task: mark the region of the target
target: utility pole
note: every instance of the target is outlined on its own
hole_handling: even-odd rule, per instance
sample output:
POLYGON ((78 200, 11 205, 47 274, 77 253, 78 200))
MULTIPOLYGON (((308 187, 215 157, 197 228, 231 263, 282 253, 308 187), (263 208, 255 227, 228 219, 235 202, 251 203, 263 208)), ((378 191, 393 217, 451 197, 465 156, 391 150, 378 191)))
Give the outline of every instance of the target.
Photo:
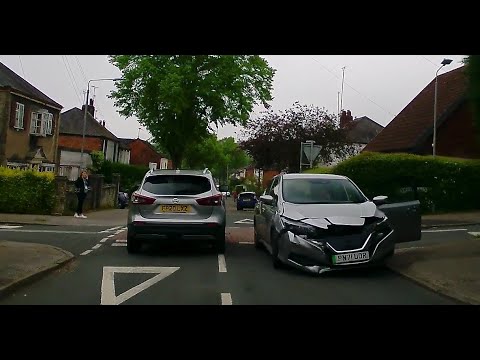
POLYGON ((343 98, 344 86, 345 70, 346 66, 342 67, 342 74, 343 72, 342 78, 341 95, 340 106, 340 110, 343 110, 343 98))

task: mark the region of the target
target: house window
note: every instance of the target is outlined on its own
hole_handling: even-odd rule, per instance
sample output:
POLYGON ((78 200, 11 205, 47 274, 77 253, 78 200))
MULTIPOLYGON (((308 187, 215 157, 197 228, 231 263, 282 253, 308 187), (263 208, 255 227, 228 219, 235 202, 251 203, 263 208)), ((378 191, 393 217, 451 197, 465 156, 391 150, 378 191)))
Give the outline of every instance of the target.
POLYGON ((14 127, 17 129, 23 129, 24 127, 24 104, 19 103, 17 102, 16 104, 15 121, 14 127))
POLYGON ((43 135, 43 136, 52 134, 53 120, 53 114, 46 112, 32 112, 31 123, 30 133, 34 135, 43 135))

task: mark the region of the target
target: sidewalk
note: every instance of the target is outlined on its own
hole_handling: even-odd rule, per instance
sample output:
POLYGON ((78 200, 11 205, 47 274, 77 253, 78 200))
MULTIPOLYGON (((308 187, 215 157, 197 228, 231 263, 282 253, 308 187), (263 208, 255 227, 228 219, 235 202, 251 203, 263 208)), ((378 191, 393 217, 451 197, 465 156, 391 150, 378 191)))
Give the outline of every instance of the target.
POLYGON ((6 241, 0 240, 0 297, 4 296, 13 291, 18 287, 27 283, 33 281, 50 272, 65 265, 74 258, 73 254, 59 248, 47 245, 6 241))
POLYGON ((119 226, 125 226, 127 222, 128 209, 111 209, 107 210, 102 210, 86 213, 87 219, 76 218, 72 216, 35 215, 21 214, 12 214, 0 213, 0 224, 7 224, 11 225, 18 224, 55 225, 60 226, 106 226, 110 227, 119 226))
POLYGON ((422 227, 426 228, 429 227, 444 226, 442 227, 451 226, 480 225, 480 211, 473 211, 469 212, 463 212, 442 214, 430 215, 426 215, 422 216, 422 227))
POLYGON ((397 249, 394 256, 388 263, 388 267, 392 270, 416 282, 437 292, 471 305, 480 305, 480 238, 473 237, 468 240, 461 240, 444 244, 421 247, 397 249))

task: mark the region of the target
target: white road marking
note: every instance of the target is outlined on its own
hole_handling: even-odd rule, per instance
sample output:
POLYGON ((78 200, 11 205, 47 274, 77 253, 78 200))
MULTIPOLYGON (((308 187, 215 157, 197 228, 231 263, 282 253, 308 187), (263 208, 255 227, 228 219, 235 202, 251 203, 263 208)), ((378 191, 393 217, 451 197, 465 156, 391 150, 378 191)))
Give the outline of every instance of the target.
POLYGON ((221 293, 221 301, 222 305, 232 305, 232 298, 230 293, 221 293))
POLYGON ((128 245, 125 243, 112 243, 111 246, 116 247, 124 247, 128 245))
POLYGON ((252 245, 255 243, 253 242, 239 242, 239 244, 246 245, 244 244, 252 245))
POLYGON ((12 225, 0 225, 0 229, 13 229, 20 228, 23 226, 19 225, 18 226, 12 225))
POLYGON ((179 267, 104 267, 101 288, 101 305, 118 305, 122 303, 163 279, 171 275, 181 268, 179 267), (115 295, 115 281, 114 277, 115 273, 147 273, 158 274, 152 278, 126 291, 118 296, 115 295))
POLYGON ((469 229, 440 229, 436 230, 422 230, 422 233, 427 233, 444 232, 453 232, 466 231, 469 229))
POLYGON ((101 244, 97 244, 91 248, 94 249, 94 250, 99 248, 103 245, 101 244))
POLYGON ((87 250, 85 251, 79 255, 85 256, 83 255, 87 255, 93 251, 91 250, 87 250))
POLYGON ((242 220, 236 221, 235 224, 253 224, 254 222, 254 220, 252 219, 244 219, 242 220))
POLYGON ((125 243, 128 241, 125 239, 117 239, 116 242, 119 243, 125 243))
POLYGON ((120 226, 116 226, 118 227, 113 227, 106 230, 107 231, 114 231, 122 227, 120 226))
POLYGON ((100 243, 104 243, 110 238, 104 238, 100 240, 100 243))
POLYGON ((218 257, 218 265, 219 271, 220 273, 224 273, 227 272, 226 262, 225 257, 223 254, 219 254, 218 257))
POLYGON ((108 235, 107 238, 110 238, 116 235, 114 234, 110 234, 112 235, 108 235))

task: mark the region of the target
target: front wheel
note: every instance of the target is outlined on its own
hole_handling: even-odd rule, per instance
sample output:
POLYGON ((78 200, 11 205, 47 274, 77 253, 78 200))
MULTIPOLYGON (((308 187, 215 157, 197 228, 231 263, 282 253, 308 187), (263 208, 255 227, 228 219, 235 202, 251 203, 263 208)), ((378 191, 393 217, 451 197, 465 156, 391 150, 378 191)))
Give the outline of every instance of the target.
POLYGON ((271 253, 272 259, 272 264, 275 269, 280 269, 284 268, 284 265, 278 257, 279 250, 278 241, 274 234, 274 232, 272 229, 270 241, 271 239, 272 255, 271 253))

